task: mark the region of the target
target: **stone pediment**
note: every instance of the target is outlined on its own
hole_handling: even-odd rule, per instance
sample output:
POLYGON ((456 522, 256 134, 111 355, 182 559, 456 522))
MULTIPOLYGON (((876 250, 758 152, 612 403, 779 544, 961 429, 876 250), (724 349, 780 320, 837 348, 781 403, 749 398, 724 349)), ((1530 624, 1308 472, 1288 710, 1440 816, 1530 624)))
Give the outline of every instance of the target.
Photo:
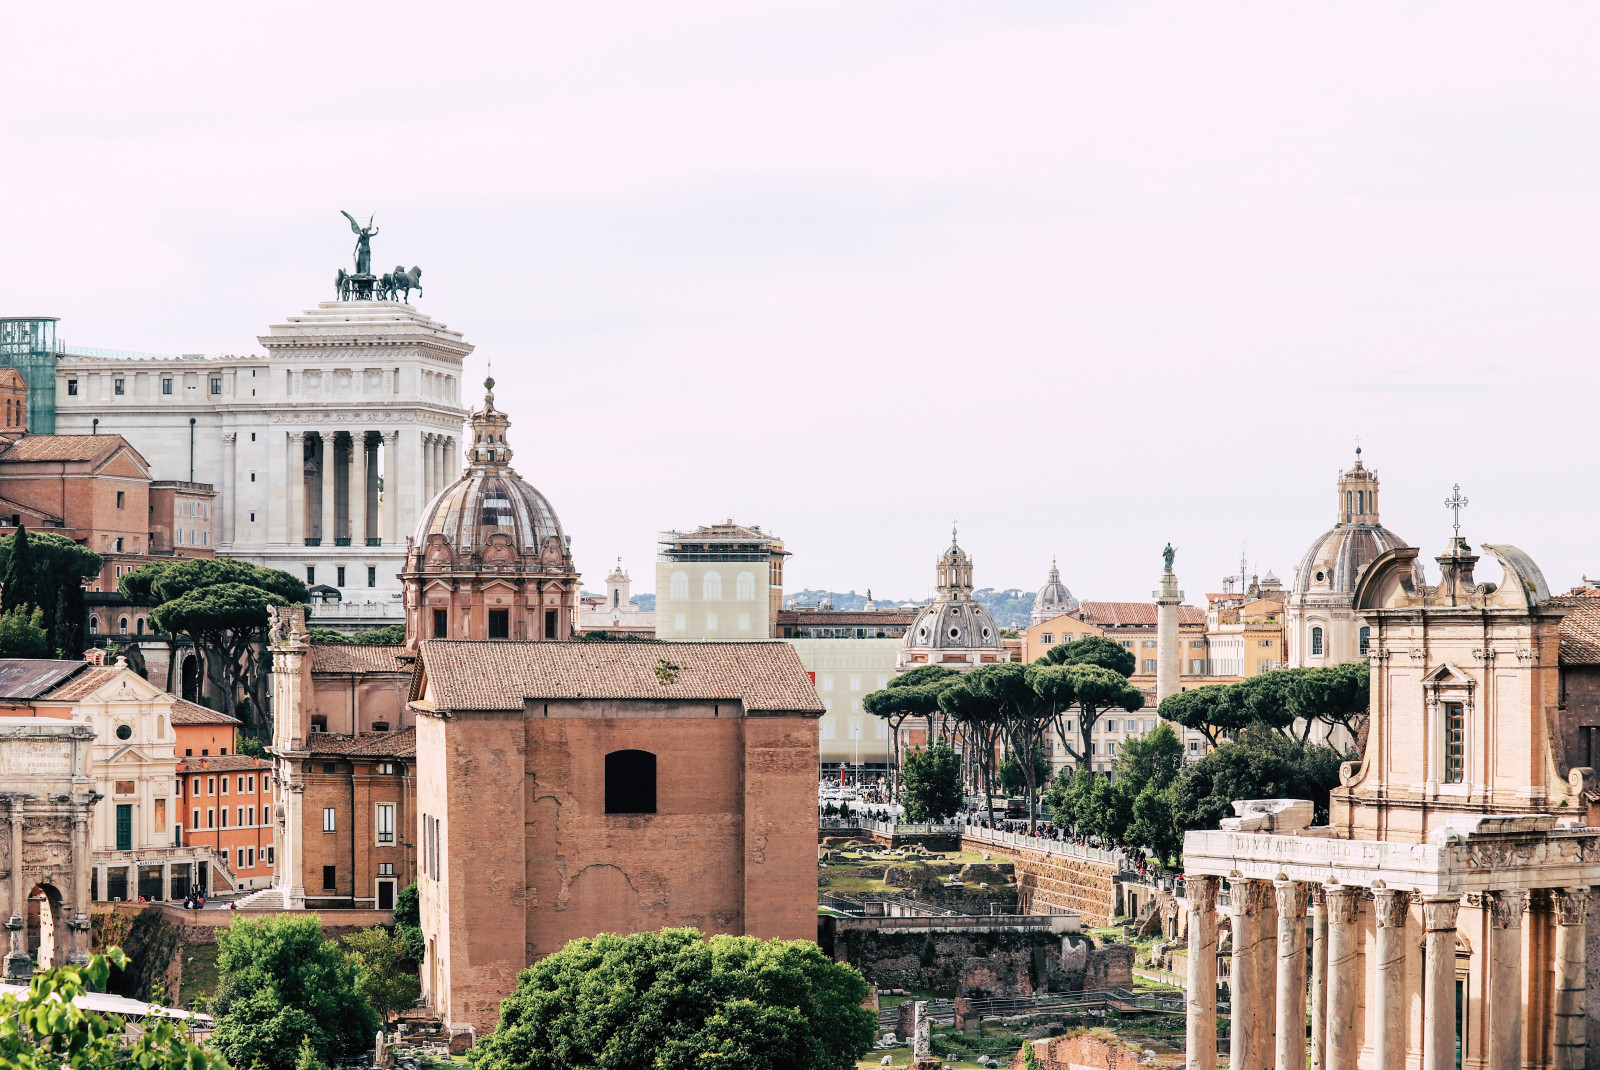
POLYGON ((1425 684, 1457 684, 1471 686, 1474 682, 1473 678, 1448 662, 1442 662, 1423 676, 1421 681, 1425 684))
POLYGON ((106 760, 106 764, 114 765, 119 764, 149 764, 157 760, 143 751, 142 745, 134 744, 126 744, 117 750, 106 760))

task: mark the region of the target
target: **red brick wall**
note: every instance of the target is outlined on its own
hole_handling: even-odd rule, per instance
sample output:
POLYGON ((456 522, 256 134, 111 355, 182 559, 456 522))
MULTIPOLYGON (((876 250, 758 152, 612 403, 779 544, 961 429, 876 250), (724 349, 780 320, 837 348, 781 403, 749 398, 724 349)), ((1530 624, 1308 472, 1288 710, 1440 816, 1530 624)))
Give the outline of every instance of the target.
POLYGON ((744 796, 745 818, 745 846, 744 933, 764 938, 814 939, 816 934, 815 849, 811 837, 799 834, 815 822, 818 757, 818 720, 799 717, 751 717, 743 720, 745 743, 744 796))
POLYGON ((367 908, 376 900, 378 879, 395 879, 397 892, 413 879, 415 856, 415 783, 409 764, 389 761, 395 772, 386 775, 377 771, 380 762, 363 758, 353 762, 343 758, 313 756, 304 762, 302 878, 309 906, 326 907, 353 902, 367 908), (394 844, 378 844, 376 834, 376 804, 389 803, 397 807, 394 844), (328 807, 334 811, 334 832, 324 832, 324 811, 328 807), (333 866, 335 881, 332 892, 324 889, 324 869, 333 866), (379 875, 379 865, 385 863, 394 867, 393 875, 379 875), (333 773, 322 771, 331 764, 333 773))

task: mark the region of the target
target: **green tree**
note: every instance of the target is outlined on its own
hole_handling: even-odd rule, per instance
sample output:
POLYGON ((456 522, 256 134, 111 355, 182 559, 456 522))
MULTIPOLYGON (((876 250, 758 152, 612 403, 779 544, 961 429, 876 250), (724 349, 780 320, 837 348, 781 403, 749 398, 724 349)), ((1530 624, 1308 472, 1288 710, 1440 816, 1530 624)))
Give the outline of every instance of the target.
POLYGON ((382 1018, 387 1020, 392 1013, 412 1006, 420 994, 420 985, 415 962, 411 959, 406 944, 399 936, 380 926, 372 926, 348 937, 344 941, 346 950, 355 966, 357 988, 382 1018))
POLYGON ((238 919, 217 934, 219 985, 211 1006, 217 1025, 212 1042, 234 1066, 274 1070, 293 1070, 302 1037, 309 1039, 318 1059, 357 1054, 368 1049, 380 1022, 377 1015, 357 986, 357 969, 334 941, 323 939, 320 919, 314 915, 280 915, 258 921, 238 919))
POLYGON ((1330 791, 1338 785, 1339 764, 1348 757, 1325 745, 1302 743, 1264 725, 1250 725, 1198 760, 1188 765, 1171 787, 1171 805, 1175 826, 1180 829, 1216 828, 1220 818, 1233 815, 1232 802, 1245 799, 1295 798, 1312 800, 1318 821, 1326 821, 1330 791))
POLYGON ((851 1070, 872 1045, 877 1016, 861 1007, 869 989, 855 968, 829 960, 813 942, 770 940, 722 935, 707 939, 691 928, 577 939, 520 973, 516 990, 502 1003, 498 1028, 471 1054, 476 1070, 567 1070, 572 1067, 618 1070, 647 1066, 656 1070, 851 1070))
POLYGON ((961 675, 956 670, 936 665, 926 665, 911 670, 892 679, 886 688, 867 694, 863 700, 863 707, 868 713, 885 719, 889 725, 893 756, 890 789, 893 794, 896 790, 894 778, 901 763, 899 747, 899 729, 909 717, 918 716, 928 718, 928 743, 936 742, 933 715, 939 712, 939 694, 961 675))
POLYGON ((1174 820, 1171 789, 1158 790, 1147 785, 1133 800, 1131 808, 1131 819, 1125 835, 1126 842, 1152 850, 1163 864, 1174 861, 1182 850, 1182 834, 1174 820))
POLYGON ((48 658, 51 652, 44 624, 44 610, 21 603, 0 615, 0 657, 11 658, 48 658))
MULTIPOLYGON (((1056 720, 1057 734, 1064 748, 1080 768, 1092 767, 1091 737, 1094 725, 1106 713, 1115 709, 1133 712, 1144 707, 1145 695, 1117 671, 1089 661, 1051 664, 1042 659, 1026 668, 1026 677, 1039 696, 1061 711, 1075 710, 1079 737, 1074 746, 1060 719, 1056 720)), ((1066 645, 1071 646, 1086 645, 1101 637, 1088 637, 1066 645)))
POLYGON ((47 650, 63 658, 75 659, 82 654, 82 622, 85 616, 83 583, 101 572, 104 563, 102 558, 69 538, 52 532, 30 533, 20 525, 15 533, 0 539, 0 611, 9 611, 22 604, 42 608, 47 650))
MULTIPOLYGON (((1002 791, 1009 795, 1021 795, 1029 791, 1030 783, 1028 773, 1019 757, 1020 752, 1014 749, 1008 751, 999 768, 999 778, 1002 791)), ((1036 785, 1047 784, 1050 778, 1050 764, 1041 747, 1031 748, 1033 771, 1032 783, 1036 785)))
POLYGON ((174 685, 171 666, 177 665, 175 635, 186 635, 194 645, 202 668, 199 700, 209 687, 221 692, 223 711, 233 714, 240 710, 240 691, 249 694, 248 712, 254 716, 267 709, 265 689, 269 660, 263 644, 269 619, 267 606, 303 603, 308 597, 304 583, 288 573, 229 558, 196 558, 151 563, 122 576, 118 590, 129 599, 155 601, 156 607, 149 616, 156 627, 169 635, 169 691, 174 685))
POLYGON ((425 941, 420 928, 420 903, 417 882, 414 880, 397 894, 393 916, 396 935, 402 942, 410 959, 419 965, 423 963, 425 954, 425 941))
POLYGON ((962 802, 962 788, 958 757, 948 745, 936 744, 930 747, 912 749, 905 758, 903 797, 906 819, 911 822, 939 822, 947 820, 957 812, 962 802))
POLYGON ((1116 673, 1125 678, 1131 676, 1137 667, 1137 660, 1132 651, 1124 647, 1118 642, 1102 636, 1085 636, 1072 641, 1053 646, 1034 664, 1066 664, 1095 665, 1116 673))
POLYGON ((35 974, 24 995, 0 995, 0 1069, 22 1070, 229 1070, 221 1055, 189 1039, 184 1020, 155 1015, 141 1021, 138 1036, 130 1043, 124 1042, 124 1020, 116 1016, 106 1016, 75 1005, 74 999, 91 991, 103 991, 112 965, 122 967, 127 961, 120 948, 113 947, 81 966, 69 965, 35 974))
POLYGON ((1301 719, 1304 725, 1301 740, 1308 739, 1313 724, 1325 725, 1324 741, 1331 739, 1335 727, 1344 727, 1353 738, 1359 738, 1361 727, 1367 719, 1369 704, 1369 665, 1365 660, 1322 668, 1300 670, 1285 687, 1287 711, 1292 717, 1301 719))

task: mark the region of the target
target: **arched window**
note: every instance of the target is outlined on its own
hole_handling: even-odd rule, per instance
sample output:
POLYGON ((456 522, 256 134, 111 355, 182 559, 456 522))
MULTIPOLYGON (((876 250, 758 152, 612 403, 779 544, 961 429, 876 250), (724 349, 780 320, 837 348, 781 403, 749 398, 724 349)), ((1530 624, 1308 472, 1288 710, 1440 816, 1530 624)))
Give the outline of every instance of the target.
POLYGON ((93 615, 89 619, 89 630, 91 634, 98 634, 98 621, 93 615))
POLYGON ((139 618, 136 623, 136 629, 138 634, 142 635, 145 631, 145 618, 139 618))
POLYGON ((1315 626, 1311 628, 1310 637, 1310 652, 1312 656, 1321 656, 1324 652, 1324 647, 1323 628, 1319 626, 1315 626))
POLYGON ((620 608, 620 588, 613 588, 613 608, 620 608))
POLYGON ((722 581, 719 573, 712 571, 704 574, 702 581, 702 600, 722 600, 722 581))
POLYGON ((755 576, 750 572, 746 571, 738 574, 736 582, 736 599, 741 600, 754 600, 756 596, 755 576))
POLYGON ((638 750, 620 750, 605 755, 605 814, 653 814, 657 812, 656 797, 656 756, 650 752, 638 750))
POLYGON ((687 600, 689 596, 689 579, 685 572, 680 571, 672 573, 670 580, 670 597, 675 600, 687 600))
POLYGON ((1370 638, 1370 632, 1371 630, 1369 626, 1361 626, 1358 633, 1359 639, 1359 653, 1363 656, 1367 656, 1369 652, 1370 638))
POLYGON ((128 619, 124 617, 120 619, 119 626, 119 633, 126 635, 128 632, 128 619))

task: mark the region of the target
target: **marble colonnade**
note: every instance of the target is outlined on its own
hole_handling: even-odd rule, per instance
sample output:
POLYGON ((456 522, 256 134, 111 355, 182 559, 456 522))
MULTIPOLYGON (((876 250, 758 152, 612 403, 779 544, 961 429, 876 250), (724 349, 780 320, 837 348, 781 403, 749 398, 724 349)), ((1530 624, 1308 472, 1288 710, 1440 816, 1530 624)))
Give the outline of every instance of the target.
POLYGON ((398 432, 327 433, 309 430, 287 431, 288 471, 287 541, 292 545, 393 545, 406 534, 396 529, 397 496, 402 480, 415 480, 424 504, 451 483, 459 473, 450 465, 457 441, 454 436, 422 434, 414 442, 415 459, 409 464, 403 459, 398 432), (380 505, 380 479, 387 488, 384 505, 380 505))
MULTIPOLYGON (((1356 885, 1234 879, 1229 890, 1233 935, 1229 1062, 1236 1070, 1302 1070, 1306 1065, 1306 985, 1309 971, 1311 1070, 1355 1070, 1364 1039, 1373 1051, 1373 1070, 1403 1070, 1406 1064, 1407 992, 1405 933, 1412 903, 1420 904, 1424 931, 1422 1070, 1453 1070, 1455 1065, 1457 917, 1461 896, 1411 894, 1401 890, 1373 887, 1376 946, 1369 987, 1375 1036, 1363 1036, 1358 969, 1363 969, 1360 905, 1368 890, 1356 885), (1276 934, 1269 940, 1263 923, 1276 913, 1276 934), (1309 907, 1312 933, 1310 947, 1305 942, 1309 907)), ((1523 1038, 1522 920, 1528 899, 1525 892, 1491 892, 1483 895, 1490 922, 1487 1002, 1489 1025, 1487 1070, 1521 1070, 1523 1038)), ((1553 998, 1555 1070, 1580 1070, 1585 1064, 1585 929, 1588 888, 1550 889, 1555 918, 1553 998)), ((1189 910, 1186 1070, 1217 1070, 1216 987, 1218 876, 1190 875, 1185 883, 1189 910)))

